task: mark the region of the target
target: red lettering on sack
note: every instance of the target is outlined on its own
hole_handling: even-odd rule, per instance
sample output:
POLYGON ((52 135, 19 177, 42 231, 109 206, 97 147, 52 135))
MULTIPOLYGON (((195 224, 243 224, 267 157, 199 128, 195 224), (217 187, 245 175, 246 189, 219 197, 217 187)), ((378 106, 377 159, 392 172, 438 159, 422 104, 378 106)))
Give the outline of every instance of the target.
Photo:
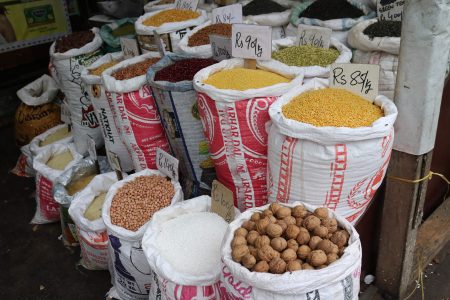
POLYGON ((292 170, 294 161, 293 156, 297 142, 298 140, 291 137, 286 137, 281 147, 280 160, 280 165, 278 183, 278 190, 276 198, 276 202, 288 203, 290 196, 291 186, 292 170))
POLYGON ((346 144, 335 144, 335 161, 331 165, 331 170, 330 175, 332 178, 330 189, 326 195, 326 200, 324 204, 327 207, 332 210, 336 210, 337 206, 340 201, 341 196, 344 183, 346 167, 347 165, 347 149, 346 144))
POLYGON ((240 281, 236 281, 235 283, 235 280, 233 276, 226 266, 224 265, 222 269, 222 273, 225 280, 226 279, 229 285, 239 294, 245 299, 251 298, 250 297, 250 296, 252 292, 252 286, 247 286, 243 283, 240 281))

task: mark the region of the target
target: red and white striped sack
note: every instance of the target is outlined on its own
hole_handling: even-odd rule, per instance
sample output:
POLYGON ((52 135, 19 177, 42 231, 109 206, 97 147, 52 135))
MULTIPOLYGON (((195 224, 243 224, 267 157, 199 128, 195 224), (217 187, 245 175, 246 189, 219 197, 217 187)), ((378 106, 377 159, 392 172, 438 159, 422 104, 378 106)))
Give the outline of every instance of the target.
POLYGON ((269 201, 285 203, 297 201, 301 201, 316 206, 325 206, 344 217, 353 224, 362 216, 383 181, 389 162, 394 138, 394 130, 393 126, 397 116, 397 109, 394 103, 384 96, 377 96, 373 102, 383 109, 385 116, 377 120, 369 127, 350 128, 342 127, 319 127, 285 118, 282 113, 282 106, 288 103, 291 99, 308 90, 329 87, 326 79, 314 79, 301 87, 295 88, 283 96, 270 108, 269 112, 273 125, 269 128, 268 171, 269 201))
POLYGON ((270 106, 280 96, 296 86, 302 85, 303 74, 286 73, 280 74, 293 79, 290 83, 277 84, 269 87, 244 91, 221 89, 203 83, 210 75, 224 69, 243 67, 244 63, 243 59, 229 59, 199 71, 194 78, 194 87, 198 93, 198 107, 204 131, 205 136, 209 143, 211 158, 213 159, 218 180, 233 192, 235 205, 241 212, 249 208, 261 206, 267 203, 267 137, 266 124, 269 120, 268 110, 270 106))

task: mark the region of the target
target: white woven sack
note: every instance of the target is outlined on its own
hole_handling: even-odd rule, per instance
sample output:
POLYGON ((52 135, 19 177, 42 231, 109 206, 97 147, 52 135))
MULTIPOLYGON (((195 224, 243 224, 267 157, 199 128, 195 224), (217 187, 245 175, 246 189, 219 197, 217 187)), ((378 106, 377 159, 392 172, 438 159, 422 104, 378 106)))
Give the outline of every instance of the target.
POLYGON ((129 79, 123 80, 116 80, 111 74, 120 69, 146 60, 150 58, 160 57, 160 53, 150 52, 145 54, 125 60, 106 70, 102 74, 102 79, 103 85, 106 91, 105 93, 109 103, 113 103, 114 108, 119 114, 113 116, 116 120, 116 124, 120 125, 120 131, 122 135, 122 139, 125 143, 131 155, 134 169, 138 171, 148 168, 156 168, 155 160, 156 154, 156 148, 161 148, 165 151, 169 151, 169 146, 167 141, 150 87, 146 81, 146 74, 129 79))
MULTIPOLYGON (((181 215, 198 212, 209 212, 211 208, 211 198, 208 196, 201 196, 175 204, 154 214, 152 220, 147 228, 142 241, 142 246, 148 262, 151 268, 156 274, 156 281, 161 292, 161 296, 163 300, 168 300, 172 299, 173 295, 179 294, 178 299, 183 299, 189 295, 193 296, 197 299, 219 299, 219 296, 214 289, 214 285, 219 281, 221 270, 220 263, 213 272, 196 276, 177 271, 173 266, 162 257, 156 246, 156 241, 164 223, 172 219, 181 215), (194 294, 191 294, 193 290, 194 294)), ((150 292, 149 299, 156 299, 158 289, 154 289, 150 292)), ((236 208, 235 216, 240 215, 236 208)))
POLYGON ((69 209, 69 213, 77 228, 77 232, 81 250, 81 265, 85 268, 91 270, 108 270, 108 238, 105 225, 102 218, 91 221, 84 217, 84 213, 94 199, 102 193, 107 192, 112 185, 117 182, 117 177, 115 172, 111 172, 95 176, 82 192, 78 193, 70 205, 69 209))
MULTIPOLYGON (((289 66, 277 60, 273 59, 268 61, 258 61, 259 65, 274 70, 281 72, 286 72, 303 73, 305 78, 318 77, 328 77, 330 70, 330 65, 325 67, 317 66, 300 67, 294 66, 289 66)), ((340 53, 340 54, 334 63, 350 63, 352 56, 351 50, 347 48, 344 44, 333 38, 331 38, 330 47, 336 48, 340 53)), ((296 46, 296 37, 286 37, 288 38, 272 41, 272 51, 276 51, 288 47, 296 46)))
POLYGON ((53 196, 53 186, 56 182, 57 178, 65 171, 69 169, 79 161, 82 159, 82 156, 76 152, 74 144, 72 143, 66 145, 60 144, 54 144, 42 151, 34 158, 33 167, 36 172, 36 212, 30 223, 33 224, 42 224, 60 221, 59 205, 55 200, 53 196), (70 151, 73 157, 73 160, 67 164, 64 170, 56 170, 51 168, 46 165, 47 161, 54 155, 65 152, 66 151, 70 151))
POLYGON ((120 124, 116 123, 118 113, 115 108, 115 106, 112 102, 112 97, 107 97, 101 76, 91 75, 90 71, 95 69, 100 66, 113 60, 123 60, 123 53, 121 52, 107 54, 100 58, 89 67, 84 69, 82 72, 82 80, 86 90, 92 102, 93 106, 101 125, 106 150, 114 153, 119 157, 122 171, 128 172, 133 170, 131 155, 124 142, 122 139, 120 124))
POLYGON ((87 142, 89 136, 94 139, 97 147, 103 146, 103 139, 97 117, 95 113, 90 99, 83 87, 81 77, 81 72, 87 67, 101 57, 101 52, 102 40, 96 27, 92 29, 95 35, 93 40, 89 43, 78 49, 72 49, 63 53, 55 53, 55 42, 51 45, 50 50, 51 63, 54 67, 60 88, 68 101, 75 144, 78 152, 84 155, 87 151, 87 142))
POLYGON ((198 93, 198 105, 205 136, 209 143, 209 150, 214 163, 218 180, 234 193, 235 206, 242 211, 252 207, 264 205, 267 201, 267 182, 266 178, 267 170, 267 133, 265 127, 266 122, 269 121, 268 110, 271 104, 280 96, 296 86, 301 86, 303 79, 303 74, 297 74, 290 72, 284 72, 279 74, 292 79, 290 83, 282 83, 263 88, 240 91, 228 89, 220 89, 202 82, 211 75, 222 70, 243 67, 244 59, 229 59, 200 70, 193 78, 194 87, 198 93))
POLYGON ((272 122, 269 132, 268 163, 268 172, 269 200, 285 203, 300 200, 311 205, 327 207, 354 224, 364 212, 382 182, 388 166, 393 143, 394 134, 393 125, 397 116, 397 109, 394 103, 384 96, 377 96, 373 103, 383 108, 385 116, 377 120, 369 127, 350 128, 346 127, 316 127, 312 125, 285 118, 281 108, 295 97, 308 90, 319 89, 328 87, 328 81, 324 79, 314 79, 303 86, 292 89, 271 106, 269 112, 272 122))
POLYGON ((182 38, 195 27, 206 22, 208 19, 206 11, 197 9, 200 14, 200 16, 196 18, 180 22, 171 22, 165 23, 158 27, 144 25, 143 22, 152 16, 163 11, 168 10, 166 9, 147 13, 137 19, 135 26, 137 36, 141 49, 146 52, 149 51, 158 51, 157 47, 153 39, 153 31, 156 31, 162 38, 171 52, 178 53, 180 52, 179 43, 182 38))
POLYGON ((294 5, 295 1, 285 0, 273 0, 277 3, 284 7, 289 8, 282 12, 277 12, 265 14, 257 15, 248 15, 243 17, 245 21, 254 22, 255 24, 276 27, 288 25, 290 16, 292 11, 291 7, 294 5))
MULTIPOLYGON (((165 176, 160 171, 147 169, 129 176, 112 185, 107 194, 102 213, 102 218, 106 226, 109 239, 109 253, 113 264, 114 280, 114 285, 121 300, 147 300, 152 279, 151 273, 151 269, 143 252, 142 247, 142 238, 150 220, 139 228, 137 231, 131 231, 111 223, 110 212, 111 204, 114 197, 118 190, 128 182, 133 181, 136 177, 156 175, 165 176)), ((172 180, 175 193, 170 204, 172 204, 182 201, 183 195, 180 184, 172 180)))
MULTIPOLYGON (((323 269, 315 270, 301 270, 290 273, 276 274, 252 272, 240 264, 233 261, 231 255, 231 242, 234 237, 234 231, 241 226, 243 222, 249 219, 254 212, 266 209, 269 205, 251 209, 243 213, 234 221, 230 223, 222 245, 222 257, 223 265, 221 277, 221 299, 229 299, 270 300, 275 299, 298 300, 323 299, 344 300, 357 300, 360 286, 361 259, 362 255, 361 245, 357 231, 348 221, 331 211, 329 213, 330 217, 336 218, 339 225, 350 233, 349 244, 344 251, 343 255, 335 262, 323 269)), ((291 207, 302 204, 311 212, 317 207, 299 202, 286 204, 291 207)))
POLYGON ((52 102, 56 96, 58 92, 58 87, 54 79, 45 74, 40 77, 17 91, 17 95, 20 100, 27 105, 32 106, 36 106, 52 102))

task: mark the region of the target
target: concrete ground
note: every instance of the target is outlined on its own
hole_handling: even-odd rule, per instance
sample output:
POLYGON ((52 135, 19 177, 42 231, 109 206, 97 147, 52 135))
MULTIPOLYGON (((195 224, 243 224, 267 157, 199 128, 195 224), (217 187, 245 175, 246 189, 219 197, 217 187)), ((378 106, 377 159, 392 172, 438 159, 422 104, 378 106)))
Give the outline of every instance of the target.
MULTIPOLYGON (((8 172, 13 168, 19 154, 19 149, 15 146, 12 127, 0 128, 0 299, 5 300, 92 300, 105 299, 105 295, 111 286, 109 273, 105 271, 88 271, 77 265, 79 258, 79 249, 66 249, 58 238, 61 233, 60 224, 30 225, 29 222, 33 216, 35 208, 34 191, 34 179, 17 177, 8 172)), ((426 269, 424 279, 424 299, 431 300, 450 300, 450 246, 449 244, 439 257, 439 263, 434 263, 426 269)), ((383 299, 376 295, 376 289, 370 288, 361 294, 361 299, 383 299)), ((415 300, 423 299, 419 288, 410 299, 415 300)))

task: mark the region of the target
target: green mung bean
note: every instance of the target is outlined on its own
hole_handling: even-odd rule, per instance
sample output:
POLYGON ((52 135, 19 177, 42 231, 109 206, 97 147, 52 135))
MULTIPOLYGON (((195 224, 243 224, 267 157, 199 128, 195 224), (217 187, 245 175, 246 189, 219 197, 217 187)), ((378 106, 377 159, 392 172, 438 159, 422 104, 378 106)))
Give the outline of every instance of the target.
POLYGON ((272 54, 272 58, 277 60, 289 66, 296 66, 300 67, 309 66, 327 66, 335 62, 340 55, 339 51, 333 48, 326 49, 322 48, 318 48, 313 46, 294 46, 286 48, 276 51, 272 54))

